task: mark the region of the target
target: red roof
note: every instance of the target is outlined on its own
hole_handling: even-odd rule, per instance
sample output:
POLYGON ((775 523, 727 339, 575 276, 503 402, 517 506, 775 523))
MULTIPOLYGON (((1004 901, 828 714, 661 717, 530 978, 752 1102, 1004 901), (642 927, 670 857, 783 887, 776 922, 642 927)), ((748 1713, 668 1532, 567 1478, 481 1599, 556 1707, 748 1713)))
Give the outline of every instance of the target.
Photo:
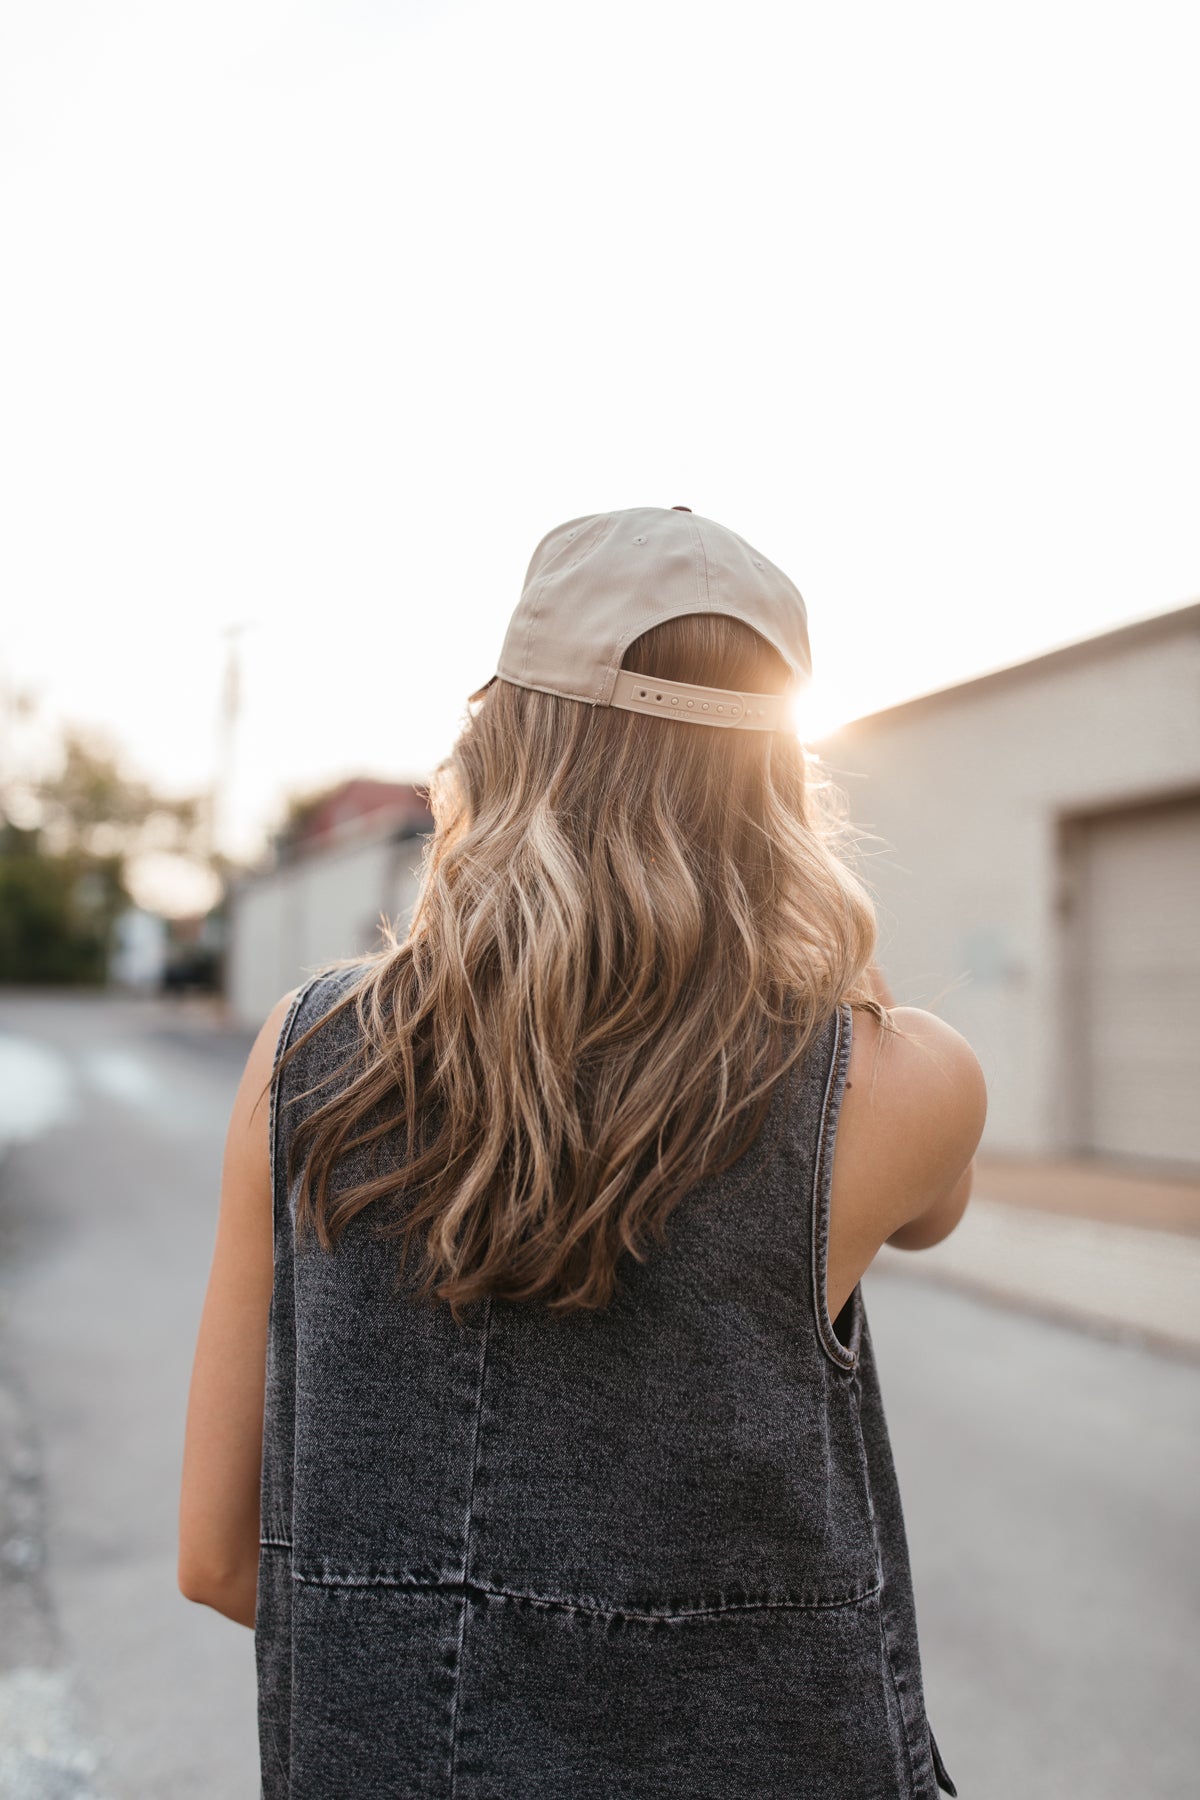
POLYGON ((416 831, 429 831, 434 823, 424 794, 411 785, 364 778, 350 778, 323 797, 295 833, 293 844, 295 848, 309 850, 321 847, 326 840, 341 835, 348 825, 369 823, 379 828, 411 826, 416 831))

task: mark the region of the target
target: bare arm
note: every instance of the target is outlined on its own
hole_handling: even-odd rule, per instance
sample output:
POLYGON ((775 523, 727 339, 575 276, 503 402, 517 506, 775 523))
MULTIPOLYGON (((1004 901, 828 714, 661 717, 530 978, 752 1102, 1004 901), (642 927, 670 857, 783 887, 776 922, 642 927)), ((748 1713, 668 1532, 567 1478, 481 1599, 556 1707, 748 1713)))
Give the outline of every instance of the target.
POLYGON ((197 1343, 188 1403, 179 1515, 178 1585, 184 1596, 254 1628, 259 1548, 259 1498, 267 1336, 273 1276, 273 1227, 267 1097, 260 1097, 272 1071, 279 1034, 291 1000, 290 993, 273 1009, 251 1051, 234 1104, 226 1142, 215 1247, 197 1343))
MULTIPOLYGON (((886 1241, 899 1249, 917 1250, 929 1247, 948 1236, 962 1218, 972 1192, 975 1170, 974 1152, 953 1185, 935 1197, 924 1211, 895 1230, 886 1241)), ((973 1132, 976 1146, 986 1117, 986 1091, 977 1059, 956 1032, 957 1045, 942 1045, 943 1051, 950 1050, 944 1062, 953 1091, 946 1099, 963 1113, 963 1128, 958 1135, 960 1143, 973 1132)), ((867 972, 867 981, 873 994, 889 1011, 898 1011, 896 999, 877 964, 872 963, 867 972)), ((922 1037, 928 1041, 928 1026, 920 1027, 922 1037)), ((919 1014, 921 1021, 933 1015, 919 1014)))
POLYGON ((961 1220, 973 1189, 975 1154, 986 1120, 987 1094, 982 1070, 969 1044, 951 1027, 933 1015, 909 1008, 898 1008, 897 1021, 924 1055, 924 1067, 910 1063, 909 1070, 921 1083, 921 1094, 912 1093, 911 1115, 928 1119, 924 1129, 926 1164, 920 1209, 891 1232, 886 1241, 897 1248, 913 1251, 925 1249, 945 1239, 961 1220))

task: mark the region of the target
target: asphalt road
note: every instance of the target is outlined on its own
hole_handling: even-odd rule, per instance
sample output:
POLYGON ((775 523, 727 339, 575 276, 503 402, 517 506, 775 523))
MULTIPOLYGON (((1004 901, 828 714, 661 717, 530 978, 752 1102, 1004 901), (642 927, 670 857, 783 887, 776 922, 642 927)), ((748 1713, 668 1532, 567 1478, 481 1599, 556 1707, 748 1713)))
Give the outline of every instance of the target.
MULTIPOLYGON (((224 1127, 248 1040, 218 1033, 194 1013, 165 1003, 0 993, 0 1137, 14 1138, 0 1166, 0 1794, 15 1800, 249 1800, 258 1793, 252 1634, 182 1599, 175 1585, 176 1511, 187 1383, 212 1244, 224 1127)), ((872 1273, 864 1284, 909 1526, 930 1717, 962 1800, 1173 1800, 1196 1791, 1198 1676, 1196 1518, 1200 1479, 1200 1385, 1196 1364, 1053 1324, 936 1285, 872 1273)))

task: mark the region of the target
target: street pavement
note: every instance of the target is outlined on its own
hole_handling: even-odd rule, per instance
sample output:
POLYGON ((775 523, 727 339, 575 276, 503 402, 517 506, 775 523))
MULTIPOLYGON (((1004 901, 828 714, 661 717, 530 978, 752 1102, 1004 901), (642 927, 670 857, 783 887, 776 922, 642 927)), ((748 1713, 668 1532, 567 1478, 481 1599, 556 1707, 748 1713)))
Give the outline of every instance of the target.
MULTIPOLYGON (((4 1635, 3 1662, 11 1758, 26 1761, 0 1790, 22 1800, 74 1795, 116 1800, 231 1800, 258 1795, 252 1634, 178 1594, 176 1582, 177 1507, 187 1386, 212 1247, 224 1132, 247 1042, 199 1028, 189 1009, 66 995, 0 998, 0 1067, 14 1073, 16 1045, 33 1043, 40 1052, 35 1099, 53 1117, 41 1137, 11 1147, 0 1176, 0 1265, 4 1270, 0 1335, 24 1388, 28 1429, 36 1443, 43 1500, 44 1588, 59 1652, 45 1681, 41 1715, 30 1723, 24 1701, 45 1664, 4 1635), (45 1053, 59 1059, 62 1091, 50 1095, 45 1053)), ((7 1082, 5 1107, 18 1098, 7 1082)))
POLYGON ((884 1245, 873 1267, 890 1275, 940 1281, 1096 1331, 1138 1339, 1165 1350, 1200 1360, 1200 1236, 1021 1208, 991 1198, 982 1182, 958 1228, 943 1242, 915 1255, 884 1245))
MULTIPOLYGON (((182 1599, 175 1584, 178 1485, 188 1378, 211 1251, 224 1129, 249 1037, 217 1028, 208 1010, 188 1003, 0 992, 0 1212, 0 1796, 10 1800, 249 1800, 258 1793, 252 1633, 182 1599)), ((1196 1790, 1198 1692, 1196 1498, 1200 1490, 1200 1367, 1185 1341, 1120 1325, 1106 1334, 1101 1308, 1044 1316, 1055 1296, 1022 1298, 1012 1271, 1032 1264, 1016 1233, 1006 1288, 933 1262, 934 1253, 882 1257, 863 1282, 910 1533, 929 1715, 962 1800, 1172 1800, 1196 1790)))

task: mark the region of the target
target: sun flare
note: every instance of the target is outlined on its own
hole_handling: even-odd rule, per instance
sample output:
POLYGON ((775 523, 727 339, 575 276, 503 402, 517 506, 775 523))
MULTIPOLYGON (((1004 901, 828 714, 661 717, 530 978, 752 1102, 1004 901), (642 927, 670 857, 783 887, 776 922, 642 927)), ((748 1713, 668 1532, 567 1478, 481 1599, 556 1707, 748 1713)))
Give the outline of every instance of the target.
POLYGON ((792 702, 791 713, 796 731, 804 742, 814 742, 830 735, 846 722, 861 715, 864 708, 847 687, 831 683, 810 682, 801 689, 792 702))

